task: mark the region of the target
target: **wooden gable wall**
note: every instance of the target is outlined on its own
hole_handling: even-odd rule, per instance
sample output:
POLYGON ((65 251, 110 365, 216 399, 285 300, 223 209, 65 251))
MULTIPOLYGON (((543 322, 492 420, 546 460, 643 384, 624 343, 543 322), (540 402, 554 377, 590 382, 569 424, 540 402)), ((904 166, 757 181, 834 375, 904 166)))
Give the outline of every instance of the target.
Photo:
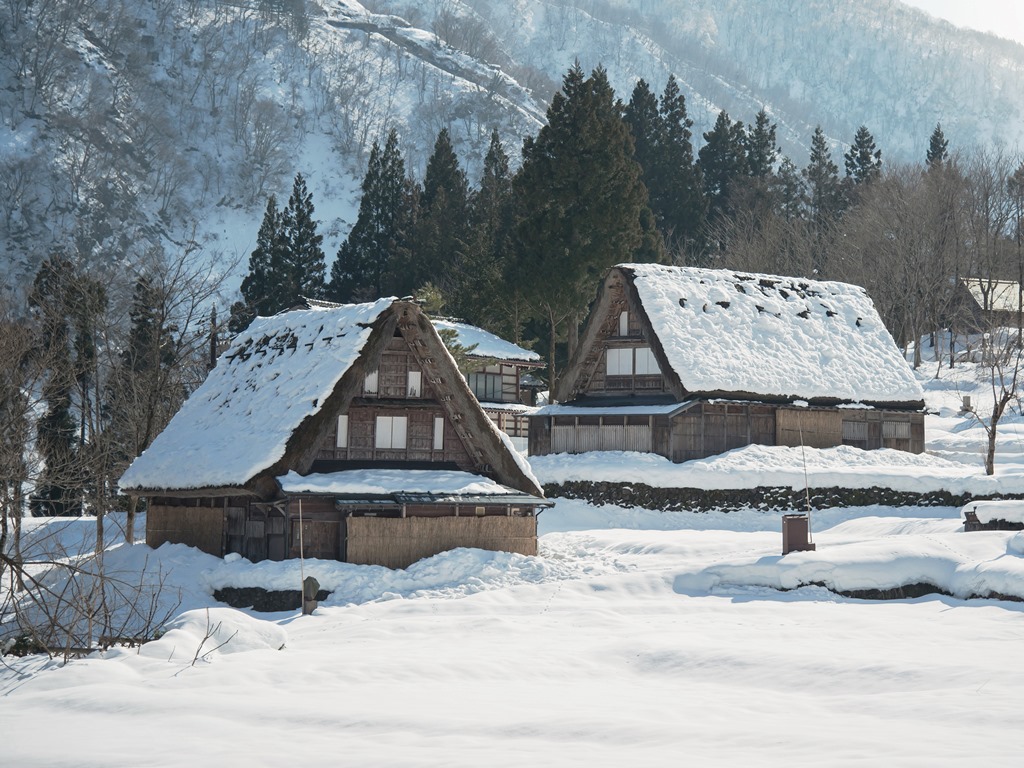
POLYGON ((461 470, 473 471, 474 464, 436 392, 406 339, 399 334, 391 338, 381 355, 376 372, 376 391, 368 391, 365 381, 362 391, 350 402, 348 408, 334 413, 330 421, 330 428, 322 440, 317 456, 318 460, 379 461, 400 461, 457 464, 461 470), (388 418, 394 417, 405 418, 405 448, 383 448, 378 445, 376 431, 379 417, 388 418), (339 415, 348 416, 343 439, 339 441, 339 415), (419 388, 410 388, 410 371, 419 375, 419 388), (439 441, 437 419, 441 419, 443 425, 439 441))
POLYGON ((568 367, 558 394, 558 401, 566 402, 580 395, 604 396, 661 394, 674 391, 659 360, 657 373, 637 368, 636 364, 649 349, 653 358, 656 341, 650 328, 646 323, 634 291, 630 290, 621 272, 613 270, 606 279, 584 333, 579 349, 568 367), (627 354, 633 359, 632 373, 626 374, 609 370, 609 350, 628 350, 627 354), (620 327, 621 312, 628 312, 628 323, 625 329, 620 327))

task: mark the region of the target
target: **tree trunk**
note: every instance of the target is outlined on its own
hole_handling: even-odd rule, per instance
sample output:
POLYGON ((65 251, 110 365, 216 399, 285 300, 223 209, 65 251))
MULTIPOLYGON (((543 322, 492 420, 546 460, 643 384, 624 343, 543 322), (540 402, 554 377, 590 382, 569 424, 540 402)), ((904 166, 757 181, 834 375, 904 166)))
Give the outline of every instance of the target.
POLYGON ((95 553, 97 557, 101 556, 105 548, 104 533, 104 522, 105 512, 103 508, 98 506, 96 510, 96 530, 95 553))
POLYGON ((574 315, 569 319, 568 338, 568 355, 571 360, 579 343, 579 327, 580 321, 578 316, 574 315))
POLYGON ((996 445, 997 432, 995 423, 993 423, 991 429, 988 433, 988 439, 985 460, 985 474, 990 476, 994 475, 994 460, 996 445))
POLYGON ((557 335, 556 322, 553 313, 549 307, 548 313, 549 331, 548 374, 549 393, 548 398, 549 403, 554 403, 554 398, 555 387, 557 382, 555 357, 556 355, 556 341, 557 335))
POLYGON ((131 496, 128 506, 126 515, 125 538, 127 545, 134 545, 134 537, 135 519, 138 502, 138 496, 131 496))

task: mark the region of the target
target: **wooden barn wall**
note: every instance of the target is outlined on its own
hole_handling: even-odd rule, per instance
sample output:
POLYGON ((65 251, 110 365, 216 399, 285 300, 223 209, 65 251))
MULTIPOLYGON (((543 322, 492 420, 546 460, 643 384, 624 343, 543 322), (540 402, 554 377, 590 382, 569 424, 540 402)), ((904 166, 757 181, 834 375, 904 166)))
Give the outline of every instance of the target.
POLYGON ((537 555, 537 536, 536 517, 487 516, 483 517, 410 517, 404 518, 352 517, 347 519, 348 532, 347 561, 358 564, 379 564, 391 568, 404 568, 419 560, 456 547, 470 547, 537 555))
POLYGON ((551 431, 550 418, 546 416, 529 416, 528 449, 528 455, 547 455, 551 453, 551 431))
POLYGON ((147 507, 146 528, 146 542, 148 546, 156 548, 167 542, 184 544, 219 557, 224 555, 224 531, 225 511, 223 506, 190 506, 155 503, 151 501, 147 507))
POLYGON ((759 404, 727 403, 702 403, 675 416, 672 420, 669 451, 657 451, 677 463, 714 455, 753 443, 768 445, 775 445, 776 435, 775 409, 771 406, 759 404))
POLYGON ((291 497, 288 507, 288 557, 297 558, 302 553, 304 557, 334 560, 343 559, 345 531, 343 515, 336 509, 333 496, 311 496, 291 497), (302 523, 300 548, 300 501, 302 523))
POLYGON ((843 413, 838 410, 816 410, 804 408, 779 408, 776 412, 776 444, 793 447, 802 445, 815 448, 824 448, 837 446, 843 444, 843 413))

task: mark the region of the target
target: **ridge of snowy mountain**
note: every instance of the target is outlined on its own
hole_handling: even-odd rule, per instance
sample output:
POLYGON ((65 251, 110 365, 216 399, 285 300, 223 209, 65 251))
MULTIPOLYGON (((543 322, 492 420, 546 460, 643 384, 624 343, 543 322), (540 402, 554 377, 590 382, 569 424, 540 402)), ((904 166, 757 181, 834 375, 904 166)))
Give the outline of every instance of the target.
POLYGON ((395 127, 409 168, 419 176, 439 129, 447 127, 471 180, 476 182, 491 130, 497 128, 513 161, 523 138, 536 133, 563 74, 575 59, 587 70, 601 65, 623 101, 641 76, 658 92, 674 72, 687 99, 697 145, 721 108, 747 123, 763 105, 777 124, 783 151, 802 164, 814 125, 820 124, 836 146, 851 139, 858 125, 868 125, 888 160, 921 160, 932 128, 940 121, 952 149, 979 146, 1013 150, 1024 133, 1024 47, 996 37, 958 29, 894 0, 870 0, 854 5, 836 0, 765 0, 754 4, 733 0, 510 0, 456 0, 427 4, 404 0, 233 3, 200 1, 57 0, 43 4, 11 3, 0 10, 0 184, 0 268, 11 285, 25 284, 45 254, 58 247, 89 255, 99 264, 131 262, 156 244, 175 251, 199 247, 229 271, 250 252, 267 195, 284 196, 290 177, 302 171, 313 193, 327 252, 332 256, 354 220, 358 189, 370 144, 395 127))

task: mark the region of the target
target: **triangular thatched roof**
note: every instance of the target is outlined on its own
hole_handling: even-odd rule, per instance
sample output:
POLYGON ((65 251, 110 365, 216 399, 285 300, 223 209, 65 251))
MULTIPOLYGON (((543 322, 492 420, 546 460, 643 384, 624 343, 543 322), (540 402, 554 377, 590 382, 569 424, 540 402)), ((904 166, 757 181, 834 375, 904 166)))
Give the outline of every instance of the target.
POLYGON ((436 387, 445 391, 439 402, 458 430, 479 472, 520 491, 542 495, 529 467, 481 410, 434 329, 415 303, 387 298, 372 303, 300 309, 257 320, 224 352, 206 380, 190 397, 150 447, 124 472, 119 485, 124 492, 140 495, 178 491, 247 491, 264 497, 277 490, 275 478, 291 471, 306 473, 335 414, 346 410, 352 397, 360 391, 366 373, 375 369, 387 341, 397 333, 416 338, 411 347, 436 387))

